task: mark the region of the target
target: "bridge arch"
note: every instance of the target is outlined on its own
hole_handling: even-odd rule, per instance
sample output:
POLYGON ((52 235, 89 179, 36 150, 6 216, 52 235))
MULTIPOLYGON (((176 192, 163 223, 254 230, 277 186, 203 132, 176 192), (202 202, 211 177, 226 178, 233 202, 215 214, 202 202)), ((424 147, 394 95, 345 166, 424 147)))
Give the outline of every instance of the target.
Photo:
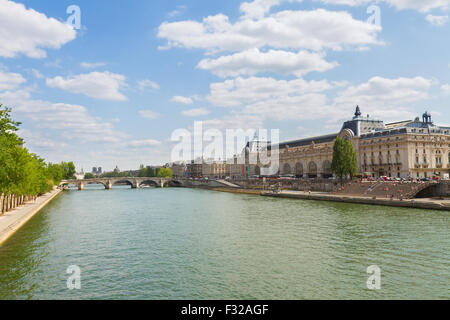
POLYGON ((102 185, 106 188, 104 189, 108 189, 109 187, 106 182, 100 181, 94 180, 96 181, 87 181, 83 182, 84 186, 91 185, 102 185))
POLYGON ((148 185, 156 187, 160 187, 160 186, 155 180, 147 179, 145 180, 144 180, 139 183, 139 187, 141 187, 145 185, 148 185))
POLYGON ((450 194, 450 184, 445 182, 442 182, 438 183, 426 183, 417 187, 416 188, 413 193, 411 198, 421 198, 444 197, 448 197, 450 194))
POLYGON ((112 180, 111 183, 112 186, 122 184, 126 184, 132 187, 132 188, 136 188, 136 183, 133 181, 129 179, 123 179, 119 180, 112 180))
POLYGON ((183 185, 183 183, 177 180, 173 180, 169 181, 169 186, 176 187, 182 187, 183 185))

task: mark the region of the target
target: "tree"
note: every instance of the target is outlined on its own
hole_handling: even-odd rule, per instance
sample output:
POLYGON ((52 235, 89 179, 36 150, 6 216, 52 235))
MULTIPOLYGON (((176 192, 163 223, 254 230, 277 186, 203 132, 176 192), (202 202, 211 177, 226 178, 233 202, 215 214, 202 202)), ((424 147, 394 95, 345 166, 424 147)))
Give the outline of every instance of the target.
POLYGON ((61 166, 63 170, 63 179, 70 180, 70 179, 74 179, 74 176, 76 172, 76 170, 75 166, 73 162, 61 162, 61 166))
POLYGON ((151 167, 147 167, 146 170, 146 175, 144 176, 149 177, 155 177, 156 175, 155 170, 151 167))
POLYGON ((171 178, 173 175, 173 173, 171 169, 169 168, 159 168, 157 175, 160 178, 171 178))
POLYGON ((344 163, 344 143, 342 139, 338 137, 335 142, 333 148, 333 157, 331 165, 331 169, 334 174, 342 181, 346 173, 346 171, 344 163))
POLYGON ((18 136, 14 133, 19 130, 20 122, 16 122, 11 119, 11 109, 3 106, 4 105, 0 104, 0 135, 5 136, 13 137, 18 140, 18 136))
POLYGON ((357 173, 357 157, 354 151, 353 146, 350 141, 346 140, 345 141, 338 137, 335 142, 333 149, 333 158, 332 162, 331 167, 332 172, 340 179, 341 183, 345 177, 350 176, 351 180, 357 173))
POLYGON ((89 172, 85 174, 84 179, 94 179, 95 178, 94 174, 93 174, 89 172))
POLYGON ((346 174, 350 176, 350 179, 354 179, 352 178, 357 174, 358 170, 357 163, 357 157, 352 144, 351 145, 350 141, 346 140, 344 143, 344 161, 346 174))
POLYGON ((20 123, 11 119, 11 109, 5 107, 0 104, 0 194, 20 196, 33 196, 43 194, 51 190, 54 185, 58 185, 62 179, 75 174, 75 167, 73 162, 57 164, 46 164, 44 160, 37 155, 30 153, 27 149, 23 147, 23 141, 17 134, 20 123))

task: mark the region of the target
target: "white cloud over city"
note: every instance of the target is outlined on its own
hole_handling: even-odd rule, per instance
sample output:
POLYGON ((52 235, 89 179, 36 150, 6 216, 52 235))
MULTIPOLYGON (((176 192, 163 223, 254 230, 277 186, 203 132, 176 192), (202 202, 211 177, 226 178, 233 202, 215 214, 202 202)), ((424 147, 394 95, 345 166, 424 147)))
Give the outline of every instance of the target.
MULTIPOLYGON (((46 3, 39 6, 40 11, 10 0, 0 0, 0 103, 13 107, 14 115, 24 122, 23 134, 29 145, 54 155, 64 156, 61 150, 84 153, 87 158, 102 157, 110 164, 117 158, 131 168, 136 160, 146 163, 146 157, 163 162, 169 158, 169 147, 164 142, 172 131, 180 127, 190 128, 195 120, 202 120, 205 128, 281 128, 281 137, 295 137, 298 133, 295 128, 303 128, 302 133, 327 133, 338 130, 343 121, 351 117, 358 103, 363 113, 388 121, 412 118, 423 108, 444 115, 443 106, 450 93, 450 80, 442 70, 448 71, 448 56, 441 62, 446 45, 441 43, 438 47, 418 42, 412 51, 409 44, 422 36, 431 42, 437 33, 445 33, 449 25, 450 0, 259 0, 236 3, 234 8, 222 8, 221 4, 204 2, 205 14, 201 15, 190 6, 167 4, 158 20, 147 22, 145 30, 125 29, 141 36, 131 37, 116 32, 112 38, 97 36, 104 30, 84 19, 82 30, 74 30, 63 21, 67 18, 65 10, 46 3), (367 8, 372 5, 381 6, 382 26, 367 22, 367 8), (429 63, 424 56, 424 47, 433 53, 433 61, 429 63), (413 22, 419 33, 400 27, 413 22), (438 71, 429 68, 439 64, 438 71)), ((81 1, 82 14, 90 12, 90 3, 81 1)), ((124 25, 135 28, 124 20, 124 25)))
POLYGON ((120 90, 126 87, 126 77, 123 75, 113 73, 106 71, 104 72, 92 72, 88 74, 82 74, 74 76, 65 77, 58 76, 54 78, 47 78, 46 81, 47 86, 54 88, 58 88, 72 93, 83 94, 89 97, 102 100, 123 101, 128 99, 120 90))
POLYGON ((25 55, 31 58, 44 58, 47 56, 46 49, 58 49, 65 44, 75 39, 76 35, 76 31, 64 23, 54 18, 50 18, 45 15, 30 8, 27 8, 22 4, 7 0, 0 0, 0 32, 0 46, 0 57, 10 58, 14 58, 21 54, 25 55))

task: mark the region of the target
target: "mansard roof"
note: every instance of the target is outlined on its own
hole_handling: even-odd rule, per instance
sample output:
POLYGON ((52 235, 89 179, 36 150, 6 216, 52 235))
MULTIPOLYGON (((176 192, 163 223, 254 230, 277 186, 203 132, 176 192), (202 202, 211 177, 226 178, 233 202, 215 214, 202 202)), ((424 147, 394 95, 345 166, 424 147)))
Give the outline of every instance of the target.
POLYGON ((338 137, 338 133, 334 133, 334 134, 325 135, 313 137, 302 139, 283 142, 279 144, 279 149, 284 149, 288 146, 289 148, 293 148, 298 147, 311 145, 313 142, 316 144, 331 142, 332 142, 338 137))

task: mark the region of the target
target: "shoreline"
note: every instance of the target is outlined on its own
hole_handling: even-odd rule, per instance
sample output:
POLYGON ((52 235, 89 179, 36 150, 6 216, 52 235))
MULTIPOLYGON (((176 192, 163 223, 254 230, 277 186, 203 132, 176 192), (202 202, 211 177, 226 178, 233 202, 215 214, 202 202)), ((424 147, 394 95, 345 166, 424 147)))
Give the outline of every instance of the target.
POLYGON ((260 190, 239 188, 234 189, 233 188, 222 188, 210 188, 211 191, 223 192, 239 194, 257 195, 267 197, 306 200, 340 202, 347 203, 373 205, 396 207, 437 210, 446 211, 450 211, 450 200, 441 200, 429 198, 411 199, 406 199, 402 201, 398 200, 393 200, 382 198, 372 199, 374 198, 355 195, 338 195, 321 192, 311 192, 311 194, 300 191, 285 190, 280 193, 273 193, 270 191, 264 191, 260 190))
POLYGON ((261 192, 260 196, 279 198, 284 198, 306 200, 327 201, 360 204, 385 206, 422 209, 430 209, 435 210, 450 211, 450 200, 438 200, 429 198, 398 200, 393 200, 382 198, 373 199, 373 198, 354 195, 337 195, 318 192, 305 193, 301 191, 286 191, 286 190, 279 193, 265 192, 261 192))
POLYGON ((0 216, 0 246, 2 246, 11 236, 31 219, 35 215, 49 203, 58 195, 64 190, 61 189, 55 189, 37 198, 35 202, 31 201, 15 209, 0 216))

